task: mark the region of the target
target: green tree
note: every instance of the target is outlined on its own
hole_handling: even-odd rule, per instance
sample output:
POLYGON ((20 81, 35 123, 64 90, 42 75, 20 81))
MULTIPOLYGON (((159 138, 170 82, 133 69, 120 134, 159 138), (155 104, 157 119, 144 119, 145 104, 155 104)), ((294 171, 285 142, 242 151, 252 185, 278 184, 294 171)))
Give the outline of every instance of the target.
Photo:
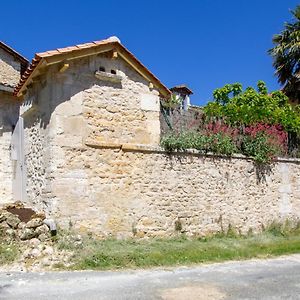
POLYGON ((257 90, 252 87, 249 87, 243 90, 241 84, 237 83, 232 84, 228 84, 221 88, 215 90, 213 94, 214 98, 214 102, 209 102, 203 109, 208 119, 213 120, 219 119, 231 126, 251 125, 261 123, 272 125, 280 124, 288 132, 300 133, 300 109, 298 105, 293 106, 288 103, 288 98, 280 91, 275 91, 269 94, 265 84, 262 80, 257 83, 257 90))
POLYGON ((273 41, 274 47, 267 52, 272 56, 273 60, 273 65, 276 70, 276 74, 280 83, 284 86, 284 90, 291 100, 296 100, 300 101, 300 4, 291 13, 293 14, 294 20, 292 23, 285 23, 284 28, 282 32, 273 36, 273 41))

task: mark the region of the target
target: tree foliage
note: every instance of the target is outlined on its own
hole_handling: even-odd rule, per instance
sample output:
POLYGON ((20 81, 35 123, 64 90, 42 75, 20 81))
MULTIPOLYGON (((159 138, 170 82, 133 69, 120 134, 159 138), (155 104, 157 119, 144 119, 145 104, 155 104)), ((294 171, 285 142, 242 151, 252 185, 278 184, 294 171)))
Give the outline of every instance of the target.
POLYGON ((273 65, 276 70, 276 75, 278 76, 278 80, 281 84, 285 85, 285 89, 289 95, 299 100, 300 96, 299 88, 300 82, 300 5, 298 5, 292 13, 294 18, 294 22, 290 23, 285 23, 284 28, 281 33, 273 35, 273 41, 274 47, 267 52, 272 56, 273 60, 273 65))
POLYGON ((247 126, 259 123, 274 125, 281 124, 285 130, 291 132, 300 133, 300 121, 299 106, 291 106, 288 102, 288 98, 280 91, 276 91, 269 94, 268 93, 265 83, 263 81, 259 81, 256 89, 249 87, 244 90, 243 91, 241 83, 228 84, 221 88, 215 90, 213 94, 214 98, 214 102, 210 102, 204 107, 204 111, 208 119, 222 119, 224 123, 234 126, 247 126))

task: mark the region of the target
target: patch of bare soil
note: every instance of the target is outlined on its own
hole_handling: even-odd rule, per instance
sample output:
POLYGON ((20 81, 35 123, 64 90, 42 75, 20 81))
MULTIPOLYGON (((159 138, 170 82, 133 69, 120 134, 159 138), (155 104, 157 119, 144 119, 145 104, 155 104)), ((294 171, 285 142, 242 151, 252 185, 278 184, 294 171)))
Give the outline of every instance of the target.
POLYGON ((206 300, 206 299, 213 300, 218 300, 225 299, 225 294, 219 290, 216 286, 210 285, 202 285, 200 286, 196 285, 194 286, 186 286, 170 289, 164 290, 161 296, 163 300, 185 300, 189 299, 206 300))

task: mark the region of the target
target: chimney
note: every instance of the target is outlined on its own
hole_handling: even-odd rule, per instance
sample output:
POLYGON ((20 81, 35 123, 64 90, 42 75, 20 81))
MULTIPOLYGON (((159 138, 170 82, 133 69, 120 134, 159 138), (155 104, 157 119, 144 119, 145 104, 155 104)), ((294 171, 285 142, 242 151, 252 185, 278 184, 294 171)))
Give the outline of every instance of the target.
POLYGON ((187 111, 189 106, 191 105, 190 102, 190 95, 194 93, 185 85, 178 85, 171 88, 170 87, 170 91, 178 97, 179 97, 183 100, 182 101, 181 107, 186 111, 187 111))

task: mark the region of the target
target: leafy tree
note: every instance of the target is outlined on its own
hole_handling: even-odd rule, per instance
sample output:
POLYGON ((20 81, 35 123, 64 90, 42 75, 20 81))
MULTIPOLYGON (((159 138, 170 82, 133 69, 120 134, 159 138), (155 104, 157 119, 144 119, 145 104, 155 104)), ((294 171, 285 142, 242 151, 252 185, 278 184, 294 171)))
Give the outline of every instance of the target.
POLYGON ((276 75, 278 76, 278 80, 284 87, 285 92, 292 100, 296 100, 300 101, 300 5, 298 5, 292 13, 294 17, 294 22, 290 23, 285 23, 284 28, 282 32, 273 36, 273 43, 275 46, 267 52, 273 57, 273 65, 276 70, 276 75))
POLYGON ((215 101, 209 103, 204 107, 204 111, 208 119, 213 120, 220 120, 232 126, 247 126, 259 123, 274 125, 282 125, 285 131, 291 132, 300 133, 300 121, 299 106, 291 106, 288 102, 287 96, 282 91, 276 91, 268 94, 266 86, 263 81, 259 81, 257 85, 257 90, 251 87, 246 88, 243 92, 242 85, 238 83, 228 84, 221 88, 215 90, 213 94, 215 101))

